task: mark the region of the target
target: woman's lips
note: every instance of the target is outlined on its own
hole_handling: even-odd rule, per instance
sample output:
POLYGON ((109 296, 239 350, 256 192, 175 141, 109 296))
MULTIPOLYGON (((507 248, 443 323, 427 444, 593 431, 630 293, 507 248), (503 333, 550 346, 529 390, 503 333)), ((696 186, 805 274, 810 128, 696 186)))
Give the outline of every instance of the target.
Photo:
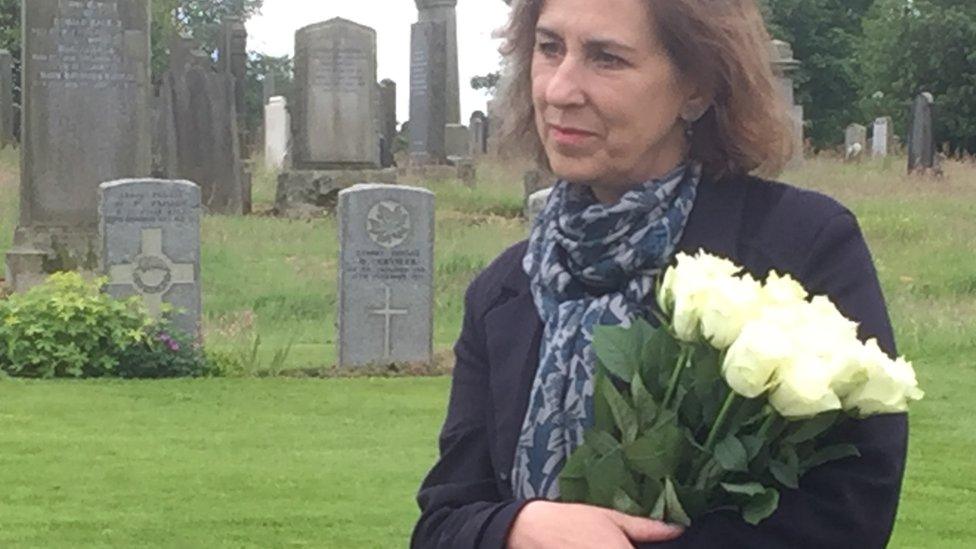
POLYGON ((583 144, 587 140, 596 136, 595 133, 576 128, 561 126, 550 124, 548 129, 553 140, 559 145, 576 146, 583 144))

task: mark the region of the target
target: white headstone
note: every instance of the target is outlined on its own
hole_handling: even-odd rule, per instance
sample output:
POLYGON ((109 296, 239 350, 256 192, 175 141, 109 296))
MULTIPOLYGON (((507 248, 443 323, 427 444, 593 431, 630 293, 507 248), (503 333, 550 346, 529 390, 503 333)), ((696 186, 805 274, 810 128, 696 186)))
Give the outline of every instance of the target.
POLYGON ((290 132, 290 123, 286 99, 280 96, 270 98, 265 107, 265 161, 267 165, 279 169, 283 168, 288 151, 290 132))
POLYGON ((893 132, 892 119, 889 117, 876 118, 873 125, 872 146, 872 156, 881 158, 886 157, 892 153, 892 142, 893 132))

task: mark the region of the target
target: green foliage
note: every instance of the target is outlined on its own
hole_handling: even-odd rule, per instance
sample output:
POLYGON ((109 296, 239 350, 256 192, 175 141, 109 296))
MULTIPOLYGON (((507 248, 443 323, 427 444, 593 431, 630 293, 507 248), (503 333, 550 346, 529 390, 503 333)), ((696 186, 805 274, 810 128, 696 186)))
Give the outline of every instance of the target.
POLYGON ((0 301, 0 369, 13 376, 45 378, 66 377, 89 377, 158 378, 209 375, 215 372, 207 366, 200 349, 188 336, 173 332, 166 324, 154 321, 137 298, 117 300, 101 292, 105 279, 87 281, 76 273, 56 273, 44 283, 23 294, 17 294, 0 301))
POLYGON ((118 377, 136 379, 157 379, 183 377, 199 377, 220 375, 221 371, 207 361, 202 349, 189 335, 169 329, 162 325, 154 325, 149 329, 146 337, 136 344, 124 349, 118 359, 118 365, 112 373, 118 377))
POLYGON ((872 116, 892 115, 901 134, 907 132, 910 102, 919 92, 930 91, 936 99, 935 134, 940 143, 948 142, 948 151, 976 152, 976 48, 976 3, 964 0, 877 0, 864 22, 864 37, 859 50, 863 69, 861 106, 872 116))
POLYGON ((774 36, 792 44, 795 57, 802 62, 795 79, 797 86, 797 101, 805 107, 805 115, 809 122, 806 134, 817 147, 826 147, 843 141, 843 129, 851 123, 863 120, 858 106, 861 72, 855 53, 861 34, 861 21, 874 0, 764 0, 764 6, 768 23, 774 36))
POLYGON ((15 376, 48 378, 57 377, 98 377, 111 375, 118 365, 119 357, 128 349, 144 341, 151 321, 145 311, 135 300, 118 301, 99 292, 104 281, 86 281, 77 273, 59 273, 50 277, 48 281, 24 294, 15 295, 0 303, 0 368, 15 376))
POLYGON ((703 343, 690 344, 677 341, 666 325, 656 329, 639 319, 628 328, 601 326, 594 331, 593 347, 598 360, 594 394, 595 426, 584 433, 584 443, 569 457, 559 478, 563 501, 587 503, 686 526, 706 512, 735 508, 749 524, 757 524, 771 515, 778 506, 780 489, 797 489, 799 478, 810 469, 831 461, 859 455, 852 445, 821 446, 820 438, 838 422, 839 413, 826 413, 807 420, 786 422, 760 399, 744 399, 731 392, 721 377, 722 354, 703 343), (653 388, 643 382, 649 379, 659 380, 653 388), (623 381, 630 389, 621 393, 623 381))

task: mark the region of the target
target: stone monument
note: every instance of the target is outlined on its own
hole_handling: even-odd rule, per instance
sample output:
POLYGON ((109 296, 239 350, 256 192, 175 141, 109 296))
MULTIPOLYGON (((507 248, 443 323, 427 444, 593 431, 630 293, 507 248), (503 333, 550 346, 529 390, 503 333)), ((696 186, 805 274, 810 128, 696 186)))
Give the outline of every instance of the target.
POLYGON ((385 78, 379 83, 380 105, 380 126, 383 142, 381 157, 381 162, 384 168, 394 166, 394 152, 396 148, 397 134, 397 86, 395 82, 385 78))
POLYGON ((0 148, 16 144, 14 123, 15 119, 14 115, 13 96, 13 58, 9 51, 5 50, 0 50, 0 148))
POLYGON ((487 118, 485 114, 480 111, 476 111, 470 116, 469 127, 469 152, 470 156, 475 157, 484 156, 487 152, 487 118))
POLYGON ((849 162, 858 162, 864 159, 867 153, 867 128, 859 124, 851 124, 845 130, 845 160, 849 162))
POLYGON ((773 72, 780 89, 784 103, 789 112, 793 130, 793 157, 790 163, 794 167, 802 163, 804 156, 804 110, 802 106, 796 104, 794 91, 795 87, 793 76, 802 64, 795 59, 792 47, 789 43, 779 40, 773 40, 769 47, 772 63, 773 72))
POLYGON ((79 269, 92 270, 98 269, 98 188, 101 183, 125 177, 144 177, 151 170, 151 102, 149 0, 103 0, 96 2, 53 0, 33 0, 23 3, 22 123, 20 217, 12 248, 7 255, 7 281, 15 291, 22 291, 42 281, 50 271, 79 269))
POLYGON ((290 123, 286 98, 279 96, 269 98, 264 110, 265 142, 265 164, 280 171, 285 165, 285 161, 288 153, 288 146, 290 135, 290 123))
POLYGON ((910 120, 908 139, 908 172, 913 173, 917 172, 924 173, 934 168, 936 157, 933 121, 934 98, 931 93, 925 92, 918 95, 913 102, 910 120))
POLYGON ((152 315, 159 318, 165 303, 172 307, 169 318, 175 328, 195 337, 200 337, 201 299, 200 270, 200 232, 201 196, 199 187, 188 181, 136 179, 110 182, 100 185, 100 212, 101 272, 110 279, 104 291, 117 298, 140 296, 152 315))
POLYGON ((445 38, 443 42, 439 42, 437 46, 444 49, 445 65, 440 77, 445 81, 445 96, 440 100, 444 102, 436 108, 442 109, 444 113, 444 124, 456 124, 461 122, 457 35, 457 21, 456 10, 457 0, 415 0, 418 11, 418 23, 436 22, 444 25, 445 38))
POLYGON ((447 67, 447 50, 446 46, 447 34, 445 23, 434 21, 422 21, 411 26, 411 54, 409 146, 410 162, 415 165, 440 164, 446 161, 445 140, 445 128, 448 121, 444 99, 447 93, 447 80, 445 76, 447 67))
POLYGON ((880 117, 875 120, 873 124, 872 139, 872 157, 879 158, 885 158, 890 154, 894 154, 894 132, 893 123, 891 117, 880 117))
POLYGON ((430 363, 432 359, 434 214, 434 194, 428 190, 401 186, 363 184, 341 191, 339 206, 340 245, 338 331, 340 368, 407 363, 430 363))
POLYGON ((279 176, 276 211, 280 215, 291 215, 288 211, 297 208, 303 213, 323 213, 334 204, 339 190, 364 181, 391 183, 396 181, 396 169, 382 169, 381 162, 380 92, 377 84, 376 35, 374 29, 340 18, 335 18, 328 21, 311 25, 298 30, 295 37, 295 60, 294 101, 289 104, 292 132, 290 169, 279 176))

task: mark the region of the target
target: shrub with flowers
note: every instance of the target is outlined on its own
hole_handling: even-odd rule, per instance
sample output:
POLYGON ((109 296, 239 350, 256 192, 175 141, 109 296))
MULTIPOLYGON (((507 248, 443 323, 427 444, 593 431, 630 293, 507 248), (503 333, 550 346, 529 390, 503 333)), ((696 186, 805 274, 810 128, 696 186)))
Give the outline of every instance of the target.
POLYGON ((562 500, 599 505, 632 514, 686 525, 709 510, 734 509, 748 522, 756 525, 777 510, 780 490, 798 487, 799 480, 808 470, 831 461, 859 456, 856 446, 828 443, 828 434, 840 420, 907 411, 910 402, 923 398, 911 364, 903 358, 890 359, 873 339, 863 343, 857 337, 857 324, 844 317, 826 296, 811 297, 799 282, 772 272, 762 284, 732 262, 701 252, 697 256, 679 255, 677 264, 666 272, 656 297, 662 314, 658 329, 640 319, 628 327, 597 327, 593 343, 598 359, 594 402, 595 424, 567 462, 560 477, 562 500))

